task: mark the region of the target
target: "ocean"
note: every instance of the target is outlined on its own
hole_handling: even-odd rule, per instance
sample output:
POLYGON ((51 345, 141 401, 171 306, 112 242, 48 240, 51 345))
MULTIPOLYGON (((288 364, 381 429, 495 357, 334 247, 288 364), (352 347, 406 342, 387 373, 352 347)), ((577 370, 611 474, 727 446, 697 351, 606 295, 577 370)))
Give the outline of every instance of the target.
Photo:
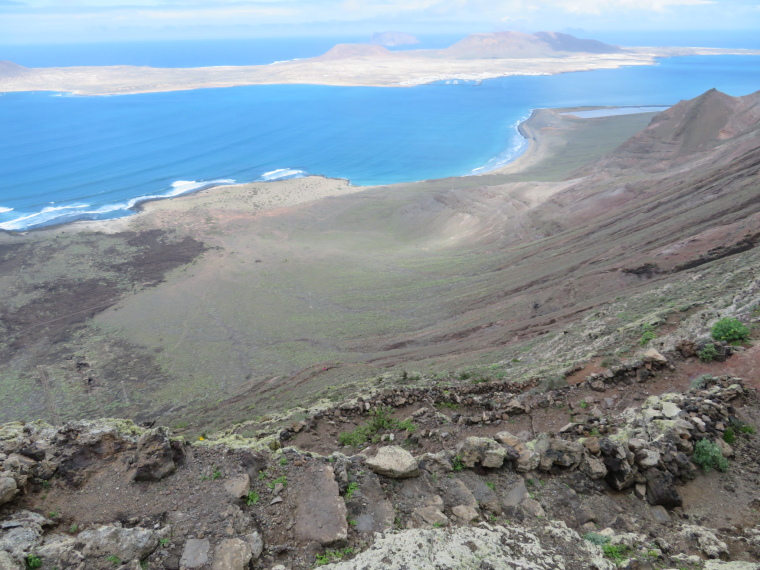
MULTIPOLYGON (((387 184, 485 172, 515 159, 526 147, 516 128, 537 107, 671 105, 715 87, 732 95, 744 95, 760 89, 760 56, 702 56, 664 59, 657 65, 546 76, 500 78, 479 83, 447 82, 410 88, 374 88, 291 85, 258 86, 105 97, 80 97, 44 92, 0 94, 0 230, 23 230, 81 219, 106 219, 130 214, 134 205, 149 198, 174 196, 213 184, 270 180, 316 174, 349 179, 355 185, 387 184)), ((350 38, 301 41, 264 42, 240 55, 241 44, 212 42, 194 53, 178 43, 129 45, 112 43, 108 49, 78 46, 55 50, 26 46, 0 47, 0 57, 29 66, 129 64, 176 66, 261 63, 317 55, 338 41, 358 41, 350 38)), ((450 38, 428 38, 425 48, 452 43, 450 38)))

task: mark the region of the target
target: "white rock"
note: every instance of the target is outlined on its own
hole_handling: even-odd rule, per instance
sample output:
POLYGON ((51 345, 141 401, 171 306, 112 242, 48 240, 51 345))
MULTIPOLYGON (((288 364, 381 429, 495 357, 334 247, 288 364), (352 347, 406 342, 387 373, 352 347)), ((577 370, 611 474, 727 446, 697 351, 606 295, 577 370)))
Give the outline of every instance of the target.
POLYGON ((366 463, 369 468, 376 473, 387 477, 399 479, 401 478, 418 477, 420 473, 417 460, 406 450, 398 446, 387 446, 379 449, 375 457, 367 459, 366 463))
POLYGON ((112 526, 102 526, 92 530, 86 530, 78 535, 78 539, 86 544, 82 552, 86 556, 100 557, 114 555, 126 562, 134 560, 141 560, 154 551, 158 545, 158 539, 153 531, 140 528, 124 528, 112 526))
POLYGON ((222 540, 215 550, 214 559, 212 570, 246 570, 252 558, 251 548, 250 544, 240 539, 234 538, 222 540))

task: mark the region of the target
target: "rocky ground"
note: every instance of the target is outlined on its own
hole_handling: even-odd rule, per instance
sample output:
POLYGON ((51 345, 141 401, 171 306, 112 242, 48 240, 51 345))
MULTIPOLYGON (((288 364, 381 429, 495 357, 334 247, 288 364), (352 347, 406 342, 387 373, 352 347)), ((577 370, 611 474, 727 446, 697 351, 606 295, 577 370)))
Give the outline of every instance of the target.
POLYGON ((711 375, 690 376, 700 344, 686 339, 672 352, 645 351, 638 357, 581 377, 571 372, 572 385, 546 390, 539 385, 464 381, 454 385, 380 389, 374 394, 293 416, 246 424, 190 442, 160 427, 140 426, 124 420, 79 421, 56 427, 41 422, 7 424, 0 429, 0 569, 43 568, 101 569, 120 568, 302 569, 322 565, 335 569, 410 568, 547 569, 678 568, 760 568, 760 464, 758 377, 743 379, 727 373, 754 348, 720 345, 711 375))

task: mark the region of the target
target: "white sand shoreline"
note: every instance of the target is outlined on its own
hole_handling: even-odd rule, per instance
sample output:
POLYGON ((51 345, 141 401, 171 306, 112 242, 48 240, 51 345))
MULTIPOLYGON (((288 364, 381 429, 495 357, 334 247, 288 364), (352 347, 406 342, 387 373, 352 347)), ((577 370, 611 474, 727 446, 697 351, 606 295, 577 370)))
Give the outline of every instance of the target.
MULTIPOLYGON (((0 229, 0 233, 22 235, 28 232, 58 231, 67 233, 86 232, 116 233, 135 229, 147 218, 157 212, 170 212, 180 208, 177 204, 182 203, 181 210, 203 207, 230 207, 230 205, 263 214, 267 212, 299 205, 327 198, 362 192, 379 187, 389 188, 400 184, 364 186, 355 186, 347 179, 326 177, 321 175, 308 175, 302 177, 245 183, 219 184, 212 181, 197 188, 177 195, 149 197, 136 203, 130 208, 133 212, 119 217, 100 220, 76 220, 22 230, 8 230, 0 229), (225 195, 227 200, 217 200, 213 197, 225 195)), ((496 174, 513 174, 527 168, 543 158, 540 148, 540 133, 530 128, 530 122, 540 111, 552 111, 562 115, 595 111, 610 112, 597 117, 619 115, 611 111, 623 109, 636 109, 636 113, 650 113, 649 106, 591 107, 548 109, 534 109, 528 117, 517 125, 517 131, 525 140, 525 149, 507 163, 486 171, 462 175, 456 178, 472 178, 474 182, 478 177, 496 174)))

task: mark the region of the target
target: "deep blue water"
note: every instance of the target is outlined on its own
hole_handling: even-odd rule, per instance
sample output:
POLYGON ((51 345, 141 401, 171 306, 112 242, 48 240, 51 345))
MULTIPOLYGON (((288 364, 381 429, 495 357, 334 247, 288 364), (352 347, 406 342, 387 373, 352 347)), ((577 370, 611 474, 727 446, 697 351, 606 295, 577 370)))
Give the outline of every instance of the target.
POLYGON ((11 93, 0 95, 0 229, 23 229, 84 218, 108 218, 129 214, 129 207, 144 197, 176 195, 216 180, 244 182, 310 173, 350 179, 356 185, 381 184, 467 174, 509 160, 520 152, 522 142, 515 127, 533 108, 584 105, 669 105, 716 87, 732 95, 743 95, 760 89, 760 57, 714 56, 665 59, 660 65, 535 77, 509 77, 476 84, 430 85, 404 89, 307 86, 260 86, 107 97, 76 97, 46 93, 11 93))

